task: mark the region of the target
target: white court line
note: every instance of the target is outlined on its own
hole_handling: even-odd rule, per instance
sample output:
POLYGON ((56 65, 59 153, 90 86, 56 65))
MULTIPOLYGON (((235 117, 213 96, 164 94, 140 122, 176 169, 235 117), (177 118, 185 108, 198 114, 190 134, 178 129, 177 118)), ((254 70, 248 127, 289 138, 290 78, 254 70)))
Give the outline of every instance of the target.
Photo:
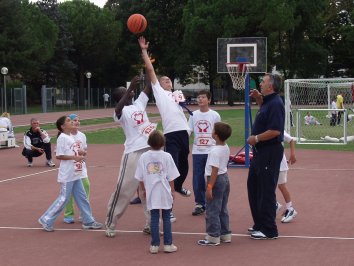
MULTIPOLYGON (((39 172, 26 175, 16 177, 3 180, 0 180, 0 183, 2 183, 24 178, 33 176, 49 172, 58 170, 60 168, 56 168, 52 169, 39 172)), ((88 168, 118 168, 118 166, 116 165, 108 165, 110 166, 102 165, 97 165, 95 166, 88 166, 88 168)))
POLYGON ((58 169, 59 168, 56 168, 48 170, 35 173, 21 176, 16 177, 3 180, 0 181, 0 183, 8 182, 11 181, 24 178, 37 175, 53 171, 57 171, 58 169))
MULTIPOLYGON (((287 238, 308 239, 315 239, 340 240, 354 240, 354 237, 348 237, 326 236, 279 236, 279 238, 287 238)), ((60 228, 55 228, 55 231, 81 231, 90 232, 88 231, 95 232, 105 232, 105 230, 87 230, 76 228, 78 229, 74 229, 66 228, 68 229, 60 228)), ((18 230, 43 230, 43 228, 19 227, 0 227, 0 231, 1 229, 18 230)), ((200 235, 204 237, 205 233, 183 232, 173 232, 173 234, 178 235, 200 235)), ((114 230, 118 233, 137 233, 142 234, 142 231, 120 230, 114 230)), ((250 237, 249 234, 232 234, 232 236, 243 237, 250 237)))
POLYGON ((353 167, 352 169, 338 169, 330 168, 332 169, 319 168, 321 169, 317 168, 291 168, 288 170, 299 170, 314 171, 354 171, 353 167))

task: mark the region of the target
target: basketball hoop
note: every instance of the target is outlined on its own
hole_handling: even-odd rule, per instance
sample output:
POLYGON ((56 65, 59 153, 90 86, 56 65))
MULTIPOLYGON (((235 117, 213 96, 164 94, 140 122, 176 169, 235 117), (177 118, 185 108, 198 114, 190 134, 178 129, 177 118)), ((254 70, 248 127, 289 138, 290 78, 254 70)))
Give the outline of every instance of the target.
POLYGON ((233 88, 236 90, 244 90, 245 88, 245 83, 246 75, 249 71, 250 67, 250 62, 229 62, 231 63, 226 63, 226 66, 229 74, 233 83, 233 88))

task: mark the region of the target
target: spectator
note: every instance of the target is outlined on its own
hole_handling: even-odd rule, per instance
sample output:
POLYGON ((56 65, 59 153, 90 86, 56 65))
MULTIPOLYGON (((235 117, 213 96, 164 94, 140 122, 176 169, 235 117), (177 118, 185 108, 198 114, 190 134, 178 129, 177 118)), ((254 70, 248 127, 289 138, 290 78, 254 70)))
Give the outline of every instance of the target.
POLYGON ((109 104, 109 99, 110 95, 108 93, 104 93, 106 94, 103 94, 104 104, 104 108, 107 108, 108 102, 109 104))
POLYGON ((304 118, 305 122, 304 120, 305 125, 322 125, 315 117, 310 114, 310 112, 307 112, 307 114, 304 118))
POLYGON ((46 160, 46 165, 50 167, 56 166, 52 160, 51 147, 50 138, 47 132, 39 127, 39 120, 35 118, 30 119, 31 127, 24 135, 24 148, 21 154, 26 157, 28 161, 28 166, 32 168, 33 162, 33 157, 38 157, 45 153, 47 161, 46 160))

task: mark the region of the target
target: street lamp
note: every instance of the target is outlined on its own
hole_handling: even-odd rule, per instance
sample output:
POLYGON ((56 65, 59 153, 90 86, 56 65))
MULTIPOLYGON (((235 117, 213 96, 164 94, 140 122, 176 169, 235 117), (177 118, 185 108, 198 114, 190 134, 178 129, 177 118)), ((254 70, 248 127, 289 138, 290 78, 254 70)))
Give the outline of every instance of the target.
POLYGON ((5 112, 7 112, 7 107, 6 92, 6 76, 8 73, 8 69, 6 67, 2 67, 1 70, 1 74, 5 75, 4 76, 4 86, 3 90, 4 90, 3 94, 4 104, 3 104, 5 112))
POLYGON ((86 77, 88 80, 88 106, 90 106, 90 105, 91 99, 90 101, 91 96, 90 87, 90 80, 92 76, 91 72, 86 72, 86 77))

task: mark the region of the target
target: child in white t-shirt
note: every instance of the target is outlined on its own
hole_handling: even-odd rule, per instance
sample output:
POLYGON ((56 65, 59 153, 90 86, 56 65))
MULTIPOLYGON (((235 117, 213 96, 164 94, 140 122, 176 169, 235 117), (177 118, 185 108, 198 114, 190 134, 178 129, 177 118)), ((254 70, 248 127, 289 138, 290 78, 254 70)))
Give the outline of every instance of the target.
MULTIPOLYGON (((189 168, 188 162, 189 146, 189 133, 190 129, 182 108, 180 104, 181 100, 183 101, 184 97, 181 91, 172 92, 173 88, 171 79, 166 76, 162 76, 158 81, 155 71, 151 62, 147 51, 149 44, 142 35, 138 40, 142 52, 142 56, 145 63, 147 75, 150 77, 153 93, 161 116, 163 129, 166 140, 165 151, 170 153, 180 173, 179 177, 175 179, 174 183, 176 192, 185 197, 189 197, 191 195, 191 191, 183 187, 184 182, 187 176, 189 168)), ((176 219, 171 211, 171 221, 175 221, 176 219)))
POLYGON ((196 216, 204 213, 206 204, 205 195, 206 189, 204 172, 208 154, 215 143, 215 141, 212 137, 212 133, 215 123, 221 121, 220 115, 216 111, 209 109, 209 105, 211 97, 210 92, 205 90, 203 90, 198 92, 197 100, 199 106, 199 110, 194 111, 192 116, 189 117, 189 126, 193 132, 194 138, 192 151, 193 161, 193 188, 195 199, 195 208, 191 215, 196 216))
POLYGON ((148 140, 151 150, 143 153, 139 159, 135 175, 135 178, 140 181, 140 185, 146 198, 147 209, 150 210, 151 218, 151 238, 150 252, 153 254, 158 253, 160 243, 159 222, 161 209, 163 222, 164 252, 168 253, 177 251, 177 247, 172 242, 172 234, 170 216, 174 195, 174 184, 173 180, 179 176, 178 170, 170 154, 161 150, 165 144, 165 139, 163 135, 160 131, 155 130, 155 131, 151 133, 148 140))
MULTIPOLYGON (((290 222, 296 217, 297 213, 295 209, 293 207, 290 194, 286 186, 287 180, 287 174, 289 169, 288 164, 288 163, 293 164, 296 162, 295 149, 295 142, 291 136, 285 131, 284 132, 284 142, 286 142, 290 144, 290 154, 288 162, 285 155, 285 153, 283 154, 283 158, 280 165, 280 169, 278 181, 278 187, 282 194, 286 203, 286 209, 282 216, 281 222, 286 223, 290 222)), ((277 202, 277 211, 279 211, 281 207, 281 204, 277 202)))
MULTIPOLYGON (((69 117, 73 122, 74 127, 70 135, 74 138, 75 142, 75 146, 76 145, 80 155, 82 155, 86 156, 87 154, 87 144, 86 135, 80 131, 78 130, 80 126, 80 122, 79 118, 77 114, 70 114, 69 117)), ((65 209, 64 216, 64 222, 70 224, 75 222, 74 218, 74 214, 73 197, 71 197, 65 209)), ((86 162, 84 160, 82 163, 82 176, 81 180, 88 198, 89 200, 90 190, 90 183, 88 178, 86 162)), ((82 217, 79 217, 79 221, 80 219, 82 217)))
POLYGON ((229 216, 227 207, 230 190, 230 185, 227 171, 227 167, 230 154, 229 148, 225 141, 231 136, 232 130, 229 124, 221 122, 214 123, 214 128, 212 134, 213 139, 216 141, 216 145, 212 147, 208 157, 205 169, 205 174, 207 178, 207 184, 206 197, 207 201, 206 208, 206 238, 198 241, 198 245, 219 245, 220 242, 227 243, 231 243, 231 232, 229 228, 229 216))
POLYGON ((70 199, 71 195, 73 195, 81 214, 83 224, 82 225, 83 229, 98 229, 102 228, 102 224, 95 221, 92 215, 91 207, 81 181, 82 175, 82 164, 85 158, 80 152, 75 144, 75 140, 70 135, 73 128, 73 123, 69 117, 63 116, 57 120, 56 125, 59 131, 56 150, 56 158, 61 160, 58 173, 58 182, 60 183, 61 187, 60 195, 58 197, 43 215, 39 218, 38 222, 42 225, 44 230, 48 232, 54 231, 53 224, 70 199))

